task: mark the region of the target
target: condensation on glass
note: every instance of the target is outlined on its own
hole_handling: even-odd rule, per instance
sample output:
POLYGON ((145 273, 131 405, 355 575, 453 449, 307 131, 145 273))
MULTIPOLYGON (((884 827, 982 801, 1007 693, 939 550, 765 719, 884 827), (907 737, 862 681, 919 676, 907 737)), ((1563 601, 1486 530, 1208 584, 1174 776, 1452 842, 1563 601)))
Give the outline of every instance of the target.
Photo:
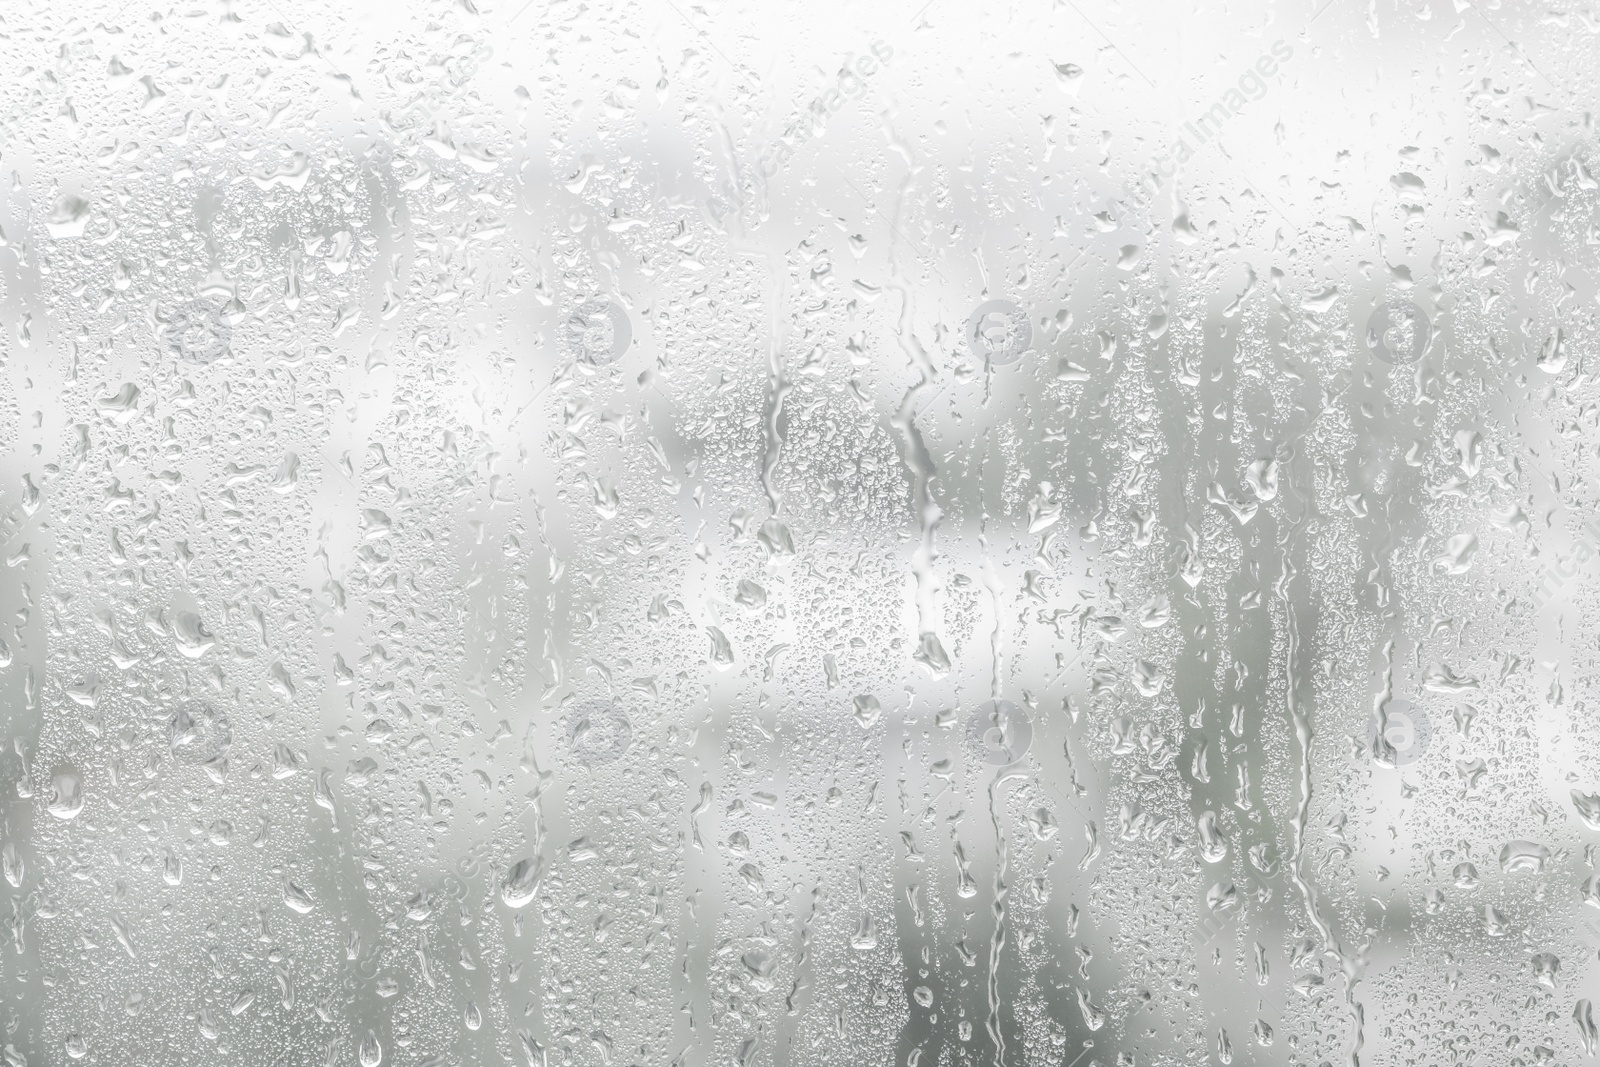
POLYGON ((1600 975, 1600 750, 1594 729, 1600 550, 1596 295, 1600 284, 1600 153, 1592 118, 1600 16, 1575 7, 1301 0, 1226 5, 440 0, 329 5, 293 0, 21 0, 0 9, 0 1054, 5 1064, 775 1065, 1580 1064, 1600 1052, 1591 1003, 1600 975))

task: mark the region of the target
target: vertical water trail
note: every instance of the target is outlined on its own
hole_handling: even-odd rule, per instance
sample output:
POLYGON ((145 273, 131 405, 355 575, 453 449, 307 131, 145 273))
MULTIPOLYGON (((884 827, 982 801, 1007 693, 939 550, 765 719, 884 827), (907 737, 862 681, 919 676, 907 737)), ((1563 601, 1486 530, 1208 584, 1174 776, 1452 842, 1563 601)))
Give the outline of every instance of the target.
POLYGON ((1008 845, 998 816, 997 794, 1000 783, 1012 777, 1000 771, 988 789, 989 812, 997 844, 997 858, 994 882, 995 896, 992 906, 994 925, 990 946, 987 985, 988 1014, 985 1026, 995 1047, 994 1067, 1004 1067, 1006 1050, 1005 1033, 1001 1024, 999 983, 1000 957, 1006 941, 1005 932, 1008 896, 1008 845))
POLYGON ((793 1062, 793 1044, 799 1030, 798 1018, 802 1009, 797 1003, 802 989, 804 975, 810 956, 810 944, 817 915, 818 905, 822 895, 821 882, 816 882, 810 893, 810 909, 800 928, 798 949, 795 960, 791 987, 784 1002, 787 1019, 778 1025, 780 1038, 774 1049, 774 1062, 786 1065, 793 1062))
MULTIPOLYGON (((884 285, 899 295, 900 305, 896 326, 896 341, 917 374, 917 381, 908 387, 890 423, 903 442, 902 457, 910 477, 913 507, 920 533, 912 555, 918 634, 917 660, 939 675, 948 669, 948 660, 937 635, 939 624, 935 600, 934 535, 943 514, 930 490, 937 470, 915 422, 916 406, 923 392, 937 380, 937 368, 914 334, 914 297, 902 269, 898 245, 891 242, 889 254, 889 276, 884 285)), ((908 1020, 900 1039, 906 1062, 914 1067, 925 1054, 915 1017, 908 1020)), ((934 1025, 926 1032, 935 1065, 941 1061, 944 1042, 940 1026, 934 1025)), ((906 950, 911 948, 912 932, 897 916, 897 936, 906 950)), ((898 217, 902 201, 913 180, 909 174, 898 190, 894 215, 898 217)), ((916 970, 910 950, 904 956, 908 981, 916 970)), ((893 218, 887 220, 892 234, 900 234, 893 218)), ((936 943, 936 937, 930 934, 927 939, 936 943)))
POLYGON ((1285 702, 1293 727, 1300 754, 1299 771, 1299 802, 1291 824, 1291 847, 1287 865, 1288 872, 1302 899, 1308 917, 1320 936, 1326 949, 1336 953, 1346 980, 1346 998, 1352 1009, 1353 1036, 1349 1057, 1350 1067, 1360 1067, 1359 1052, 1363 1039, 1362 1029, 1363 1011, 1354 999, 1353 986, 1358 977, 1350 960, 1319 911, 1315 893, 1300 870, 1313 787, 1310 744, 1313 736, 1307 711, 1298 698, 1298 680, 1296 669, 1299 653, 1298 625, 1288 586, 1297 573, 1286 548, 1282 556, 1282 569, 1273 591, 1284 607, 1287 645, 1285 655, 1285 702))
MULTIPOLYGON (((908 387, 890 423, 903 441, 903 458, 911 479, 912 507, 918 522, 918 540, 912 555, 919 645, 917 658, 937 674, 948 668, 948 660, 938 636, 939 624, 935 596, 937 588, 933 565, 936 558, 935 535, 943 514, 930 488, 938 470, 915 422, 916 406, 921 394, 938 380, 936 365, 915 335, 911 289, 904 278, 897 247, 891 243, 889 279, 885 285, 900 295, 900 309, 896 327, 896 340, 919 379, 908 387)), ((914 179, 909 173, 898 190, 894 215, 897 220, 903 201, 914 179)), ((891 218, 891 233, 899 232, 891 218)))
POLYGON ((920 377, 907 390, 890 422, 903 440, 903 456, 911 479, 912 507, 918 522, 918 538, 912 556, 919 641, 927 652, 930 644, 938 650, 938 658, 943 659, 943 648, 938 642, 939 621, 935 604, 936 581, 932 566, 936 557, 935 535, 943 513, 933 495, 931 485, 938 472, 915 420, 917 402, 921 393, 935 382, 938 372, 912 330, 913 302, 909 289, 896 272, 888 284, 902 297, 897 329, 898 342, 920 377))
POLYGON ((991 665, 991 700, 1000 701, 1002 694, 1002 665, 1003 659, 1001 630, 1002 610, 1002 597, 1001 582, 992 562, 987 553, 988 546, 986 534, 979 534, 984 553, 982 571, 984 584, 991 597, 994 622, 990 637, 991 665))
MULTIPOLYGON (((1008 892, 1008 844, 997 808, 997 793, 1000 783, 1010 777, 998 767, 996 775, 988 790, 989 813, 996 843, 996 861, 993 910, 994 928, 991 938, 986 992, 988 1008, 986 1028, 995 1046, 994 1067, 1004 1067, 1006 1046, 1000 1015, 1001 1005, 999 987, 1000 956, 1005 944, 1008 892)), ((995 709, 995 726, 999 727, 998 702, 1001 697, 1001 675, 1002 647, 1001 632, 1002 614, 999 581, 991 562, 986 555, 983 565, 984 582, 992 598, 994 620, 990 638, 991 662, 991 708, 995 709)), ((1009 747, 1009 738, 1002 737, 1002 744, 1009 747)))
POLYGON ((768 311, 767 347, 768 392, 763 422, 763 456, 760 480, 774 519, 781 513, 782 495, 777 483, 777 471, 782 458, 783 438, 780 426, 785 400, 792 386, 784 374, 782 312, 786 302, 787 284, 786 268, 782 256, 758 246, 741 235, 739 239, 730 241, 731 246, 747 257, 767 262, 771 280, 771 298, 768 311))
POLYGON ((1393 672, 1396 641, 1392 638, 1383 644, 1381 651, 1384 658, 1384 668, 1380 690, 1374 698, 1374 714, 1377 720, 1376 737, 1383 740, 1388 728, 1388 705, 1393 697, 1393 672))
POLYGON ((743 211, 745 204, 741 191, 741 169, 738 163, 738 152, 726 124, 719 124, 720 138, 729 175, 725 190, 734 207, 727 216, 732 220, 725 230, 730 248, 747 257, 766 262, 771 276, 771 299, 768 309, 767 347, 769 386, 763 422, 764 449, 760 479, 774 518, 780 514, 782 498, 776 483, 777 470, 782 458, 783 439, 780 426, 785 398, 792 388, 783 371, 783 315, 787 294, 787 273, 783 257, 764 248, 750 236, 744 222, 743 211))
MULTIPOLYGON (((772 265, 773 285, 773 300, 769 314, 768 349, 769 394, 763 427, 764 435, 764 451, 761 481, 774 517, 780 514, 782 498, 776 483, 776 474, 782 455, 783 438, 780 427, 784 401, 791 387, 784 374, 780 332, 781 328, 780 315, 785 287, 784 267, 780 260, 772 265)), ((779 258, 768 255, 769 260, 779 258)))

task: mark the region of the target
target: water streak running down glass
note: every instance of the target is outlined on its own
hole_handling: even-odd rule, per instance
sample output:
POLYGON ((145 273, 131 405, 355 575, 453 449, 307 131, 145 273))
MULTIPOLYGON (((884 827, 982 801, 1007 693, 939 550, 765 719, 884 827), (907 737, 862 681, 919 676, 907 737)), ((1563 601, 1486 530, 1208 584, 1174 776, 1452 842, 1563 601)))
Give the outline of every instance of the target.
POLYGON ((0 1064, 639 1067, 1017 1067, 1583 1065, 1600 1056, 1593 1001, 1600 992, 1600 141, 1600 13, 1545 5, 1254 0, 1215 9, 1160 2, 796 4, 777 0, 356 0, 11 0, 0 19, 0 1064))

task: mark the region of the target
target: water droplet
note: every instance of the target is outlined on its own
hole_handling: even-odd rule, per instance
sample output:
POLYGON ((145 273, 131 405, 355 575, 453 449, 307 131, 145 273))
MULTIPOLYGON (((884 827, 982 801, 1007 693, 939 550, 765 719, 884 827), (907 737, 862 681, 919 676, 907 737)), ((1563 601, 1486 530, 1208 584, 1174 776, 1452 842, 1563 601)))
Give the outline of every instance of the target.
POLYGON ((52 773, 52 793, 47 805, 48 813, 61 820, 72 820, 82 811, 85 801, 83 775, 77 768, 70 765, 63 764, 56 767, 52 773))

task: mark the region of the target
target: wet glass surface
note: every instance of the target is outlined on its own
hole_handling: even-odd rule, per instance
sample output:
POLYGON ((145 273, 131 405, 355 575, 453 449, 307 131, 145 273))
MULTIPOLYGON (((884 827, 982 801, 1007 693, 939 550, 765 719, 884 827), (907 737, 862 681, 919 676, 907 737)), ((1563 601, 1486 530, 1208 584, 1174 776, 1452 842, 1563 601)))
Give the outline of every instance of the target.
POLYGON ((1600 296, 1600 150, 1593 126, 1600 17, 1587 10, 1479 3, 1008 4, 582 3, 29 0, 0 9, 0 792, 0 1047, 4 1064, 731 1065, 1581 1064, 1598 1052, 1592 1005, 1600 966, 1600 753, 1594 726, 1600 547, 1596 296, 1600 296))

